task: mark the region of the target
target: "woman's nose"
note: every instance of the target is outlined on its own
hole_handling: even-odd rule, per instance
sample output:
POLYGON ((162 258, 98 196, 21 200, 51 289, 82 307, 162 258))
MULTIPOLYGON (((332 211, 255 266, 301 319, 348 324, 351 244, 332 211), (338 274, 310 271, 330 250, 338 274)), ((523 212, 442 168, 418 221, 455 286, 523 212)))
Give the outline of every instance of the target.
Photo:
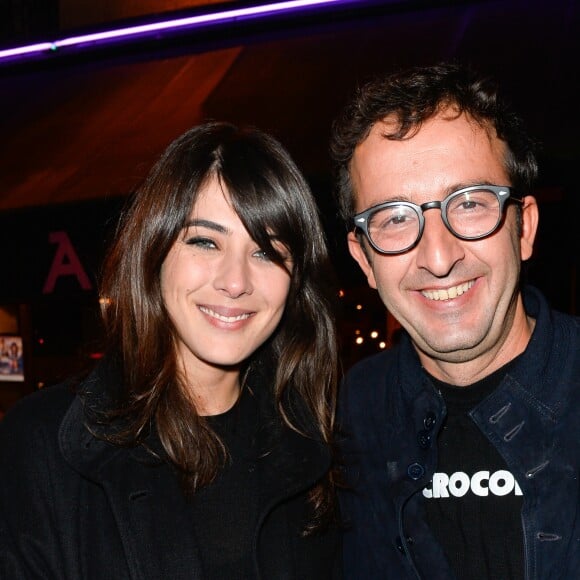
POLYGON ((232 298, 237 298, 245 294, 252 294, 253 288, 251 266, 246 258, 236 253, 232 253, 223 257, 217 269, 214 280, 214 287, 221 292, 232 298))

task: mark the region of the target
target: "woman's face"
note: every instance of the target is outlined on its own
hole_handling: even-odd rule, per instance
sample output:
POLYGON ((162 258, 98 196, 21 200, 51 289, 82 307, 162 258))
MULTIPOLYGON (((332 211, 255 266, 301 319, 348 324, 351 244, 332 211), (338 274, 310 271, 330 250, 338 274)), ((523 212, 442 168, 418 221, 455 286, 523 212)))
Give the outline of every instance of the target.
MULTIPOLYGON (((189 221, 168 253, 161 270, 161 286, 164 303, 177 332, 178 339, 177 348, 178 358, 190 379, 198 377, 210 367, 234 368, 247 358, 272 335, 282 316, 288 295, 290 283, 291 259, 289 254, 285 268, 271 261, 252 239, 232 207, 227 192, 223 190, 217 179, 212 178, 200 192, 193 208, 189 221)), ((274 241, 274 245, 282 255, 288 254, 283 245, 274 241)))

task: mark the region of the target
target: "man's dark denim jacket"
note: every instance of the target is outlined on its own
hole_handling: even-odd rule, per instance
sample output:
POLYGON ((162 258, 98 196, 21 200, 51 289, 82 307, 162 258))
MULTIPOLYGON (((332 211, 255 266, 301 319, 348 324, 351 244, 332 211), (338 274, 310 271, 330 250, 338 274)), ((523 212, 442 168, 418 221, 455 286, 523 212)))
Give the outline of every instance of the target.
MULTIPOLYGON (((348 374, 342 387, 339 412, 347 489, 341 493, 341 507, 346 528, 344 538, 345 578, 370 580, 382 578, 395 579, 418 578, 432 580, 454 578, 442 550, 426 524, 421 492, 430 481, 437 467, 436 437, 445 415, 444 402, 425 373, 407 336, 403 336, 397 347, 358 363, 348 374)), ((515 362, 498 388, 470 413, 473 420, 503 457, 523 492, 522 527, 524 538, 526 580, 580 579, 580 319, 550 310, 545 300, 537 290, 526 288, 524 298, 526 311, 537 321, 527 350, 515 362)))

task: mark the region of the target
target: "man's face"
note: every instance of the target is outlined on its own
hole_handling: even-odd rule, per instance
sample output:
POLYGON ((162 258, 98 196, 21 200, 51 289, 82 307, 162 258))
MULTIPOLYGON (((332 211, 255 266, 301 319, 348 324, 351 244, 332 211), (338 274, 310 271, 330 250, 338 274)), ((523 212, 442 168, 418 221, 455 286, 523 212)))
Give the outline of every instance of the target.
MULTIPOLYGON (((349 234, 349 249, 367 277, 370 286, 377 289, 387 308, 409 333, 427 370, 446 379, 437 368, 448 363, 479 361, 470 371, 472 378, 493 361, 509 360, 524 349, 530 333, 517 287, 521 261, 530 257, 537 224, 537 206, 533 197, 525 197, 522 231, 518 231, 515 204, 508 204, 505 222, 492 236, 476 241, 464 241, 456 238, 446 229, 438 208, 425 211, 425 229, 418 245, 405 253, 397 255, 382 255, 374 251, 365 239, 363 248, 354 233, 349 234)), ((390 141, 382 135, 392 129, 388 119, 375 125, 366 139, 356 149, 351 165, 351 176, 356 197, 355 208, 357 213, 384 201, 408 201, 418 204, 438 200, 463 187, 479 184, 510 185, 504 165, 505 146, 495 135, 464 115, 454 118, 444 112, 426 122, 415 135, 402 141, 390 141)))

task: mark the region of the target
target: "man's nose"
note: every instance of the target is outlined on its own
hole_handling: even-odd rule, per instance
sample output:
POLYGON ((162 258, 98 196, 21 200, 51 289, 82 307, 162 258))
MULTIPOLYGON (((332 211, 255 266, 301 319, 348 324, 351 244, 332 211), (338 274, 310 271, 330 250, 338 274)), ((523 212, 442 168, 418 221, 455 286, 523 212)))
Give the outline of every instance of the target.
POLYGON ((418 267, 427 270, 436 277, 442 278, 450 274, 455 264, 463 259, 465 254, 463 242, 452 234, 443 222, 440 209, 434 208, 428 208, 424 213, 425 222, 423 234, 417 246, 417 253, 416 262, 418 267))

